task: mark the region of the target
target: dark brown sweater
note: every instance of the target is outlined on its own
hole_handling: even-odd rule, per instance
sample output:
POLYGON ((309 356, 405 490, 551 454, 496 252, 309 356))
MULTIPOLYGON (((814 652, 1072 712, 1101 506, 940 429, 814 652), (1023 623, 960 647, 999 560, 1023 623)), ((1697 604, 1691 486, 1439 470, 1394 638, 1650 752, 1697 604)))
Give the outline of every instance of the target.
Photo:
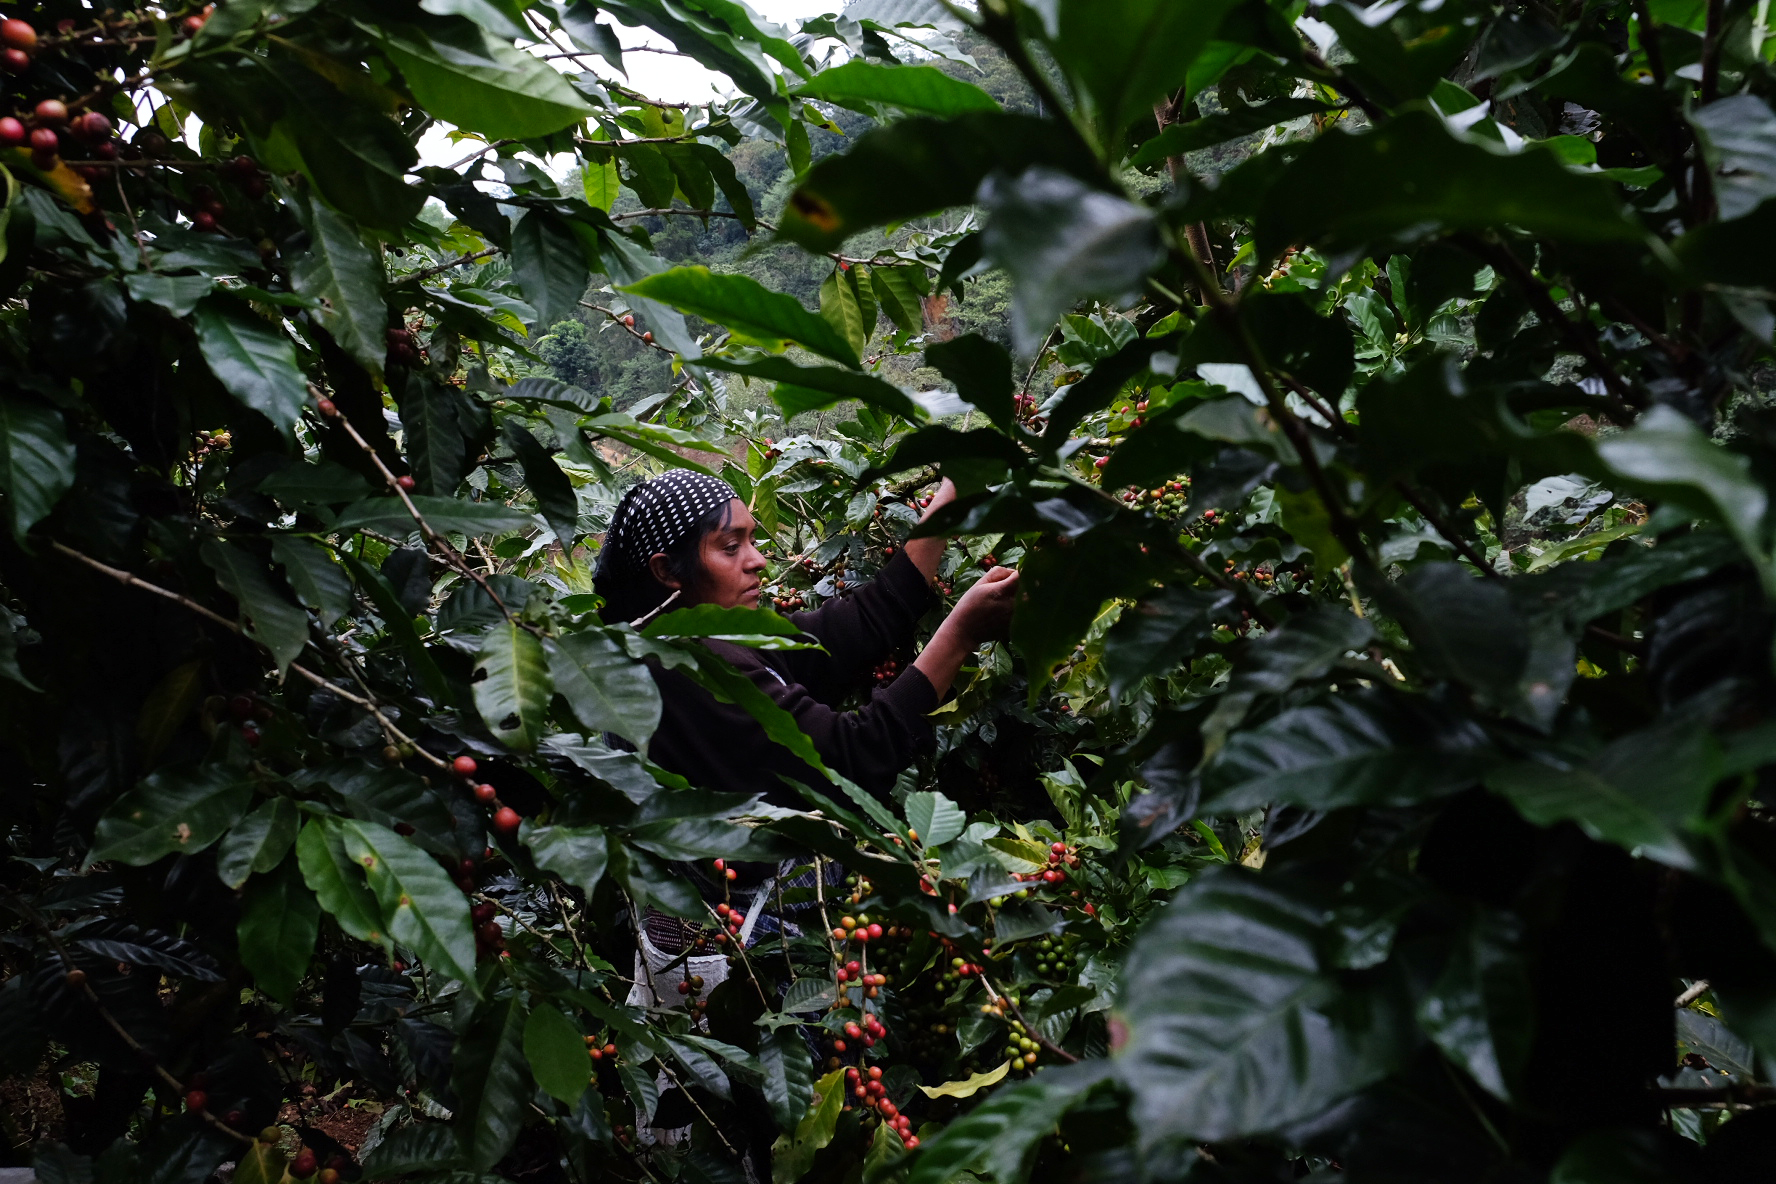
MULTIPOLYGON (((873 794, 885 797, 901 771, 932 744, 932 728, 926 717, 939 703, 929 679, 909 664, 892 683, 876 690, 862 707, 844 712, 837 706, 847 695, 866 687, 873 669, 887 657, 910 646, 916 623, 937 601, 920 571, 901 551, 892 558, 873 581, 814 610, 788 616, 797 627, 821 641, 825 651, 763 651, 721 642, 707 642, 708 647, 748 677, 797 720, 829 767, 873 794)), ((776 805, 804 809, 808 803, 779 779, 779 773, 821 788, 825 778, 773 741, 742 707, 722 703, 681 673, 654 668, 663 701, 662 719, 647 749, 651 760, 705 789, 760 794, 776 805)))

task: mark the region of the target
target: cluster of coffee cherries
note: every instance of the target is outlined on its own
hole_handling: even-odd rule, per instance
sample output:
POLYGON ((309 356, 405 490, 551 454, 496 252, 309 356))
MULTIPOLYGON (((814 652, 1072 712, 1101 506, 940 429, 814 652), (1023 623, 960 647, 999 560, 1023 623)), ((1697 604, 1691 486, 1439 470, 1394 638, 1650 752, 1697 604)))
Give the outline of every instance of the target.
POLYGON ((494 786, 474 780, 479 766, 473 757, 462 755, 453 759, 451 766, 453 772, 467 781, 474 797, 479 803, 493 808, 491 822, 493 829, 502 835, 512 835, 518 830, 523 818, 515 811, 502 803, 494 786))
POLYGON ((1030 950, 1034 957, 1034 969, 1039 978, 1046 980, 1070 979, 1077 970, 1079 958, 1077 946, 1070 946, 1064 941, 1049 937, 1043 937, 1034 943, 1030 950))
MULTIPOLYGON (((118 154, 118 147, 112 136, 112 123, 105 115, 90 111, 71 115, 68 106, 59 99, 47 98, 36 103, 27 122, 15 116, 0 117, 0 147, 12 148, 29 147, 32 165, 42 171, 54 170, 66 153, 77 153, 90 160, 115 160, 118 154)), ((80 167, 82 175, 93 181, 103 174, 103 169, 95 164, 80 167)), ((20 21, 9 20, 4 25, 31 27, 20 21)))
POLYGON ((214 453, 221 453, 230 448, 232 441, 231 433, 224 429, 216 429, 209 432, 199 433, 194 444, 192 456, 200 460, 214 453))
POLYGON ((1275 584, 1275 573, 1267 567, 1257 567, 1250 570, 1240 570, 1231 560, 1224 564, 1224 574, 1235 580, 1250 582, 1264 588, 1268 588, 1275 584))
POLYGON ((702 975, 693 974, 681 980, 677 985, 677 990, 680 995, 686 997, 686 1009, 695 1019, 708 1009, 708 1001, 701 997, 705 983, 702 975))
POLYGON ((1025 873, 1013 873, 1013 878, 1025 882, 1040 882, 1050 885, 1058 885, 1068 878, 1068 869, 1077 869, 1081 863, 1076 849, 1063 842, 1057 841, 1050 845, 1048 860, 1050 866, 1040 871, 1025 873))
POLYGON ((596 1066, 607 1060, 614 1063, 618 1056, 618 1048, 614 1043, 609 1041, 606 1035, 585 1035, 584 1040, 593 1069, 595 1083, 596 1066))
POLYGON ((835 941, 862 945, 887 938, 910 938, 913 932, 910 927, 890 925, 885 926, 878 921, 872 920, 868 914, 861 913, 855 916, 845 915, 831 931, 831 935, 835 941))
MULTIPOLYGON (((907 1150, 916 1150, 920 1141, 912 1132, 911 1119, 902 1113, 888 1096, 880 1066, 871 1066, 864 1070, 853 1066, 846 1069, 846 1083, 856 1105, 874 1113, 899 1136, 907 1150)), ((853 1101, 847 1101, 845 1109, 854 1109, 853 1101)))
POLYGON ((835 980, 840 989, 841 997, 854 984, 861 987, 865 998, 874 999, 879 997, 881 988, 889 983, 889 976, 885 973, 867 972, 860 961, 852 960, 839 967, 835 972, 835 980))
MULTIPOLYGON (((203 1072, 192 1073, 187 1082, 187 1091, 184 1098, 185 1108, 192 1113, 206 1113, 209 1107, 208 1082, 207 1074, 203 1072)), ((238 1129, 245 1121, 245 1114, 239 1110, 232 1110, 217 1116, 226 1124, 232 1128, 238 1129)))
POLYGON ((801 592, 790 589, 783 589, 781 594, 772 597, 772 603, 779 612, 798 611, 805 607, 805 598, 801 592))
POLYGON ((1174 518, 1183 513, 1186 507, 1190 482, 1189 477, 1181 477, 1149 489, 1129 488, 1120 495, 1122 501, 1135 509, 1150 511, 1163 518, 1174 518))
MULTIPOLYGON (((861 1011, 861 1019, 844 1021, 838 1032, 828 1038, 827 1045, 830 1055, 827 1061, 828 1071, 840 1068, 844 1064, 843 1057, 850 1052, 860 1056, 886 1038, 888 1031, 878 1015, 873 1011, 861 1011)), ((845 1004, 841 1001, 833 1010, 844 1010, 845 1004)))
POLYGON ((1014 396, 1014 414, 1028 428, 1033 431, 1041 431, 1045 424, 1045 420, 1038 412, 1039 402, 1035 396, 1027 393, 1020 393, 1014 396))
POLYGON ((765 460, 773 460, 782 456, 782 449, 776 446, 775 440, 770 437, 763 437, 761 453, 765 460))
POLYGON ((1036 1069, 1042 1049, 1040 1043, 1033 1039, 1023 1023, 1013 1018, 1008 1025, 1007 1042, 1004 1049, 1005 1056, 1010 1060, 1012 1069, 1027 1071, 1036 1069))
POLYGON ((387 353, 387 364, 411 367, 423 361, 425 356, 414 333, 409 329, 403 326, 389 328, 386 333, 387 353))
POLYGON ((261 744, 262 736, 259 725, 270 722, 274 717, 272 709, 251 695, 243 693, 231 697, 227 704, 228 713, 238 724, 243 741, 251 748, 261 744))
POLYGON ((872 671, 871 677, 874 682, 880 685, 890 683, 896 678, 903 668, 903 663, 898 659, 890 657, 877 665, 872 671))

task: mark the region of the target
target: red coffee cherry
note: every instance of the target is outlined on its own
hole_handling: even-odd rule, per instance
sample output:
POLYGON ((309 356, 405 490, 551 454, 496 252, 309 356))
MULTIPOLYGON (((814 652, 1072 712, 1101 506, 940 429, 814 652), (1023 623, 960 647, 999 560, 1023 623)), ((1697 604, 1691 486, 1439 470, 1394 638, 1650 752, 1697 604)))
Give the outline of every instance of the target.
POLYGON ((510 807, 501 807, 495 814, 493 820, 494 828, 504 834, 512 834, 519 828, 522 820, 520 815, 510 807))
POLYGON ((465 777, 471 776, 477 771, 477 762, 471 756, 463 755, 455 758, 452 763, 453 770, 458 774, 465 777))
POLYGON ((66 123, 69 115, 66 105, 59 100, 46 99, 39 102, 34 109, 34 114, 38 123, 51 127, 57 127, 66 123))
POLYGON ((35 28, 27 22, 16 18, 9 18, 0 23, 0 43, 9 48, 28 53, 35 49, 38 38, 35 28))

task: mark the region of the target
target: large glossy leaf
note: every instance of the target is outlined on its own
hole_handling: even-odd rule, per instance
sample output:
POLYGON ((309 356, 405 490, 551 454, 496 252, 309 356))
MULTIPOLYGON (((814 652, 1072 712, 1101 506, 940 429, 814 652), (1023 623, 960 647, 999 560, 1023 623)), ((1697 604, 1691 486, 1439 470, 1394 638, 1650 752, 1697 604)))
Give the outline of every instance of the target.
POLYGON ((389 941, 379 904, 367 885, 364 869, 352 861, 345 848, 343 831, 332 819, 316 816, 307 822, 298 836, 296 850, 299 867, 305 882, 323 909, 334 917, 342 930, 351 936, 387 948, 389 941))
POLYGON ((1776 195, 1776 115, 1765 100, 1749 93, 1728 96, 1696 108, 1689 116, 1713 167, 1720 173, 1714 183, 1720 218, 1724 221, 1739 219, 1776 195))
POLYGON ((920 791, 908 795, 904 806, 909 826, 918 833, 920 841, 927 846, 942 845, 961 835, 967 824, 966 817, 954 802, 940 793, 920 791))
POLYGON ((652 639, 695 638, 721 640, 757 648, 799 648, 807 643, 807 636, 792 622, 768 609, 730 607, 702 604, 665 613, 641 629, 642 636, 652 639))
POLYGON ((363 870, 368 887, 377 902, 389 937, 418 954, 432 969, 462 982, 471 996, 477 993, 474 981, 475 949, 467 899, 434 859, 394 831, 374 823, 356 820, 335 820, 327 825, 338 829, 346 856, 363 870))
POLYGON ((779 1028, 761 1037, 758 1056, 764 1071, 763 1092, 779 1128, 790 1129, 808 1109, 813 1087, 812 1066, 803 1042, 792 1028, 779 1028))
POLYGON ((1016 176, 1035 164, 1045 164, 1088 180, 1098 174, 1095 160, 1069 136, 1057 135, 1048 121, 1020 115, 975 113, 944 120, 915 116, 866 133, 847 153, 826 157, 805 174, 779 220, 780 234, 813 250, 834 250, 850 236, 868 228, 901 221, 972 202, 982 180, 995 171, 1016 176))
POLYGON ((1714 517, 1738 539, 1749 557, 1760 559, 1769 551, 1762 528, 1768 505, 1768 493, 1752 473, 1750 458, 1714 443, 1678 410, 1661 404, 1648 410, 1631 429, 1599 442, 1598 452, 1613 474, 1639 492, 1676 502, 1694 513, 1714 517))
POLYGON ((471 433, 463 413, 463 394, 433 382, 422 374, 410 373, 397 392, 402 426, 406 436, 407 457, 418 494, 424 496, 449 497, 454 494, 472 463, 469 437, 471 433))
POLYGON ((624 286, 624 291, 643 296, 722 325, 753 342, 777 348, 792 343, 853 368, 859 365, 858 351, 825 320, 805 309, 794 297, 769 290, 748 275, 715 273, 702 266, 691 266, 660 272, 624 286))
POLYGON ((607 836, 600 827, 538 826, 526 820, 521 826, 520 838, 529 848, 538 867, 557 875, 590 898, 604 874, 608 859, 607 836))
POLYGON ((216 862, 218 875, 231 888, 240 888, 252 874, 269 872, 281 863, 296 837, 299 821, 296 805, 289 797, 279 796, 261 803, 231 828, 218 845, 216 862))
POLYGON ((1237 599, 1232 592, 1218 589, 1203 590, 1173 585, 1162 588, 1125 609, 1104 637, 1103 661, 1111 680, 1111 693, 1119 698, 1142 679, 1164 673, 1186 660, 1215 624, 1238 618, 1237 599))
POLYGON ((1114 537, 1108 528, 1098 528, 1076 537, 1050 540, 1031 550, 1022 567, 1018 601, 1012 623, 1012 640, 1030 664, 1033 673, 1032 694, 1084 636, 1107 598, 1139 594, 1149 581, 1138 551, 1130 555, 1126 537, 1114 537))
POLYGON ((772 1149, 772 1184, 795 1184, 812 1166, 818 1152, 832 1142, 845 1099, 844 1073, 836 1069, 814 1083, 810 1106, 793 1128, 780 1135, 772 1149))
POLYGON ((986 415, 988 419, 1003 430, 1010 431, 1015 418, 1014 396, 1015 392, 1011 371, 1011 357, 1004 347, 978 334, 968 334, 928 346, 923 354, 926 364, 938 370, 955 388, 960 397, 986 415))
POLYGON ((1404 697, 1378 692, 1332 698, 1288 710, 1257 727, 1235 732, 1202 772, 1202 814, 1226 817, 1272 802, 1322 811, 1352 805, 1407 805, 1453 793, 1477 783, 1494 758, 1480 729, 1464 721, 1443 719, 1404 697))
POLYGON ((110 807, 99 821, 88 861, 116 861, 139 867, 173 853, 187 854, 202 850, 218 838, 241 817, 251 800, 252 784, 244 772, 218 763, 177 765, 157 770, 110 807))
POLYGON ((645 744, 659 722, 662 707, 658 687, 648 669, 632 660, 616 640, 601 630, 590 629, 548 640, 545 645, 554 690, 565 698, 574 716, 588 732, 613 732, 637 744, 645 744))
POLYGON ((541 736, 552 690, 547 654, 536 636, 513 622, 505 621, 493 627, 484 638, 472 678, 475 703, 488 728, 506 745, 520 751, 530 751, 541 736))
POLYGON ((1128 162, 1132 167, 1144 168, 1162 163, 1169 157, 1180 156, 1258 131, 1273 125, 1325 110, 1324 103, 1304 98, 1282 98, 1168 126, 1158 135, 1145 141, 1128 162))
MULTIPOLYGON (((534 525, 531 515, 508 507, 501 503, 414 494, 409 498, 432 528, 441 533, 462 533, 469 536, 502 533, 534 525)), ((335 528, 343 532, 365 529, 404 537, 418 529, 412 516, 398 498, 374 497, 356 503, 342 511, 335 528)))
POLYGON ((212 958, 193 942, 159 930, 147 929, 124 921, 102 920, 95 925, 81 928, 72 945, 95 953, 103 960, 158 970, 169 975, 194 978, 206 982, 218 982, 223 977, 212 958))
POLYGON ((1616 844, 1638 855, 1687 870, 1697 867, 1696 858, 1681 836, 1704 807, 1710 790, 1723 772, 1720 746, 1707 729, 1681 715, 1615 740, 1584 763, 1522 761, 1490 771, 1486 777, 1487 787, 1507 798, 1528 821, 1544 827, 1571 820, 1597 840, 1616 844))
POLYGON ((340 346, 371 373, 380 373, 386 350, 385 330, 389 317, 382 294, 383 274, 379 253, 364 244, 357 227, 319 199, 311 198, 302 212, 309 235, 309 246, 294 258, 290 282, 297 292, 321 301, 318 317, 340 346))
POLYGON ((523 1124, 532 1087, 522 1047, 527 1015, 522 991, 512 991, 508 996, 489 1001, 462 1035, 453 1058, 452 1085, 461 1103, 456 1112, 459 1146, 472 1167, 484 1174, 511 1149, 523 1124))
POLYGON ((791 93, 868 112, 874 103, 932 115, 949 116, 975 111, 997 111, 1000 105, 982 89, 953 77, 936 66, 920 65, 889 66, 858 57, 843 64, 822 71, 791 93))
POLYGON ((244 405, 262 415, 288 438, 307 401, 307 384, 297 364, 293 343, 280 329, 259 318, 232 297, 213 296, 201 301, 194 314, 194 324, 202 356, 225 390, 244 405))
POLYGON ((1257 251, 1263 259, 1273 258, 1287 245, 1307 243, 1340 253, 1374 245, 1415 240, 1434 230, 1475 231, 1511 225, 1541 236, 1592 242, 1638 242, 1644 231, 1624 213, 1608 179, 1571 172, 1549 151, 1527 151, 1508 156, 1454 137, 1436 115, 1416 110, 1392 118, 1377 129, 1359 134, 1333 133, 1316 138, 1264 193, 1257 210, 1257 251))
POLYGON ((8 523, 15 537, 20 539, 37 522, 46 516, 73 483, 75 454, 60 413, 49 407, 9 395, 0 398, 0 494, 4 494, 8 523))
POLYGON ((588 1088, 591 1067, 582 1033, 560 1010, 547 1003, 539 1003, 532 1010, 525 1024, 523 1036, 524 1053, 536 1082, 544 1091, 566 1104, 572 1105, 588 1088))
POLYGON ((464 18, 440 18, 412 24, 385 23, 375 30, 416 96, 429 112, 459 127, 481 133, 489 139, 525 139, 545 135, 576 124, 593 112, 562 74, 535 57, 502 42, 464 18))
POLYGON ((213 539, 203 543, 201 554, 205 562, 215 573, 218 581, 237 601, 242 622, 248 634, 271 652, 281 672, 302 652, 308 640, 309 618, 305 610, 284 592, 266 563, 247 551, 223 540, 213 539))
POLYGON ((742 362, 706 355, 698 363, 707 367, 779 383, 772 397, 789 414, 821 409, 849 399, 854 399, 915 422, 924 420, 924 411, 899 388, 875 376, 830 366, 815 367, 799 366, 785 358, 769 357, 742 362))
POLYGON ((1049 1069, 1040 1076, 997 1092, 947 1128, 920 1153, 905 1184, 949 1184, 970 1169, 990 1173, 992 1179, 1008 1182, 1027 1180, 1035 1145, 1052 1132, 1059 1118, 1088 1092, 1111 1075, 1111 1064, 1100 1060, 1049 1069))
POLYGON ((1164 254, 1156 219, 1148 208, 1094 188, 1067 173, 1037 165, 1014 179, 988 178, 979 195, 990 216, 982 237, 984 256, 1012 276, 1014 297, 1012 328, 1020 353, 1034 352, 1061 314, 1089 295, 1118 302, 1138 292, 1147 273, 1158 265, 1164 254))
POLYGON ((264 77, 286 110, 267 135, 255 132, 262 155, 284 159, 285 144, 294 144, 298 165, 331 204, 362 224, 398 232, 423 204, 424 191, 405 183, 404 172, 418 162, 416 150, 389 113, 372 95, 382 90, 367 72, 351 70, 336 59, 275 50, 263 60, 264 77))
POLYGON ((269 872, 257 875, 246 884, 237 931, 239 956, 261 992, 282 1002, 291 1002, 311 960, 319 930, 320 902, 305 882, 297 861, 289 858, 269 872))
POLYGON ((1521 923, 1509 913, 1477 910, 1451 934, 1440 971, 1417 998, 1418 1023, 1435 1044, 1483 1088, 1503 1100, 1509 1102, 1528 1060, 1536 1020, 1529 972, 1520 948, 1522 942, 1521 923))
POLYGON ((514 276, 538 316, 533 335, 539 335, 557 322, 573 316, 590 280, 590 269, 579 241, 562 218, 549 210, 529 210, 517 224, 512 233, 512 263, 514 276))
POLYGON ((1282 694, 1298 683, 1322 677, 1349 651, 1360 651, 1376 636, 1371 623, 1339 608, 1321 607, 1293 619, 1255 643, 1241 657, 1204 731, 1219 736, 1238 726, 1251 706, 1262 696, 1282 694))
POLYGON ((273 536, 271 547, 274 559, 282 567, 289 586, 303 604, 316 611, 323 625, 329 627, 350 612, 353 606, 352 590, 349 576, 328 550, 315 542, 293 535, 273 536))
POLYGON ((578 503, 571 483, 550 454, 531 433, 515 421, 509 419, 503 427, 504 438, 520 463, 526 483, 540 510, 564 550, 571 551, 577 535, 578 503))
POLYGON ((1119 1059, 1119 1074, 1132 1095, 1131 1110, 1143 1146, 1174 1136, 1207 1142, 1254 1135, 1307 1119, 1390 1072, 1407 1050, 1397 1004, 1340 983, 1323 960, 1328 906, 1302 883, 1226 868, 1205 872, 1183 889, 1138 938, 1125 966, 1119 1008, 1129 1033, 1119 1059))

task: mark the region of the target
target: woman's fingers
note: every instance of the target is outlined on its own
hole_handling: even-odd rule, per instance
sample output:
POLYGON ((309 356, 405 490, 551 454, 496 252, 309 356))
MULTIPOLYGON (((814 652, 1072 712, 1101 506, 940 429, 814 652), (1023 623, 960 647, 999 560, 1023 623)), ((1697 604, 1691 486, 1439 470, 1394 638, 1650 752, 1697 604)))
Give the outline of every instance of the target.
POLYGON ((944 478, 932 495, 930 503, 921 516, 921 520, 930 517, 944 506, 955 500, 956 496, 956 488, 950 479, 944 478))

